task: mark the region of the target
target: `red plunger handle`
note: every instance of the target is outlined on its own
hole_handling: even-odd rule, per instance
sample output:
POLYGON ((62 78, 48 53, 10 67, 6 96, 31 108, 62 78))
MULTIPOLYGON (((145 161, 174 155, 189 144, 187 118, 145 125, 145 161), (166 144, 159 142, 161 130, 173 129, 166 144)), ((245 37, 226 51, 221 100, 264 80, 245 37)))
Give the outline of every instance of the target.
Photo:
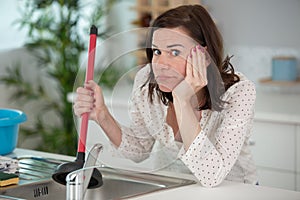
MULTIPOLYGON (((95 57, 96 47, 97 31, 97 27, 93 25, 92 26, 90 30, 90 39, 89 43, 88 60, 88 64, 86 72, 85 82, 87 83, 89 80, 93 80, 94 76, 94 67, 95 57)), ((82 117, 80 129, 80 134, 78 142, 78 152, 85 152, 86 147, 86 143, 87 133, 88 127, 89 113, 85 113, 81 115, 83 116, 82 117)))

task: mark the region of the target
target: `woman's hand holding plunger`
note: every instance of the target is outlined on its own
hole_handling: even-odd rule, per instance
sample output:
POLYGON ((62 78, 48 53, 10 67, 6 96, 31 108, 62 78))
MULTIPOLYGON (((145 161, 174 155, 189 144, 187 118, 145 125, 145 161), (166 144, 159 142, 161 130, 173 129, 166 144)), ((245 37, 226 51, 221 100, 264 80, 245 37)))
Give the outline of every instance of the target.
POLYGON ((107 110, 107 108, 105 104, 103 95, 101 87, 95 82, 92 80, 84 84, 84 87, 81 87, 77 88, 76 93, 77 91, 77 96, 75 100, 73 108, 74 108, 74 113, 79 117, 84 113, 90 113, 89 116, 90 119, 95 121, 99 124, 102 122, 105 117, 105 113, 107 110))

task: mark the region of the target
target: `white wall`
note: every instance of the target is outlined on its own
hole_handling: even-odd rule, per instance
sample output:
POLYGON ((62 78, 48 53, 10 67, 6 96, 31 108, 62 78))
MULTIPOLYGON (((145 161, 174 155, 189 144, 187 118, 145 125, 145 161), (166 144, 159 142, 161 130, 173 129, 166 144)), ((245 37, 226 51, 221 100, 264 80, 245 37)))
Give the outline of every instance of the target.
POLYGON ((1 1, 0 12, 0 25, 1 23, 0 30, 0 52, 9 49, 17 48, 21 47, 25 40, 26 32, 25 30, 19 30, 17 26, 18 25, 12 25, 14 21, 18 18, 20 17, 19 12, 17 9, 18 1, 16 0, 4 0, 6 1, 1 1))
MULTIPOLYGON (((207 6, 209 11, 215 18, 220 29, 223 34, 225 44, 227 48, 234 46, 245 46, 254 47, 259 46, 277 48, 279 47, 300 49, 300 0, 288 0, 284 1, 280 0, 226 0, 222 1, 218 0, 203 0, 203 4, 207 6)), ((21 47, 25 40, 26 34, 25 30, 19 30, 16 25, 11 24, 19 17, 19 13, 17 9, 18 0, 1 1, 0 14, 1 25, 0 28, 0 52, 7 49, 21 47)), ((132 28, 131 22, 136 16, 134 10, 129 8, 134 4, 135 0, 123 0, 114 7, 112 16, 109 21, 116 31, 124 31, 132 28)))
POLYGON ((300 0, 288 0, 284 1, 280 0, 226 0, 222 1, 216 0, 203 0, 203 3, 207 6, 209 11, 215 19, 223 36, 226 52, 230 55, 234 55, 232 62, 237 70, 242 72, 256 83, 258 90, 279 92, 284 93, 300 93, 300 86, 288 87, 271 87, 260 84, 259 80, 267 77, 271 77, 271 60, 273 56, 282 55, 295 56, 298 60, 298 76, 300 73, 300 38, 300 0))
POLYGON ((222 1, 216 0, 203 0, 203 3, 208 6, 209 11, 215 18, 223 34, 225 43, 229 46, 233 45, 256 46, 281 47, 285 47, 300 48, 300 41, 299 37, 300 33, 300 0, 284 0, 286 1, 278 0, 226 0, 222 1))

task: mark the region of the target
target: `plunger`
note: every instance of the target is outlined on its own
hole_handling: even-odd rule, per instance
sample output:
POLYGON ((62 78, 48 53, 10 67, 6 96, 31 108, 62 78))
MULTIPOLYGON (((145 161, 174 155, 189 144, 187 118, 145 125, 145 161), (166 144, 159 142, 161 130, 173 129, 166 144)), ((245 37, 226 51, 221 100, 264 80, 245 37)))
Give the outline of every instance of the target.
MULTIPOLYGON (((66 185, 66 178, 69 173, 77 170, 83 168, 85 160, 86 139, 87 135, 88 123, 89 117, 89 113, 84 113, 82 116, 78 146, 76 160, 73 162, 64 163, 58 166, 55 172, 52 177, 55 181, 61 184, 66 185)), ((88 64, 86 72, 85 83, 93 79, 94 73, 95 52, 96 48, 97 30, 96 26, 92 25, 90 29, 89 49, 88 60, 88 64)), ((103 184, 102 177, 101 173, 95 168, 89 183, 88 188, 95 188, 99 187, 103 184)))

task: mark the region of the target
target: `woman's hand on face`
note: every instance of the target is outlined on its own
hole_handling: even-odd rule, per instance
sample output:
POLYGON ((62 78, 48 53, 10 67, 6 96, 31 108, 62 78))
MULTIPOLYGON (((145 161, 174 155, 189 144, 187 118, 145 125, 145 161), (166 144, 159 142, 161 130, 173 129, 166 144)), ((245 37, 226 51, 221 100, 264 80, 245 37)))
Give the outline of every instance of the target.
POLYGON ((182 81, 175 87, 173 91, 175 95, 181 99, 185 98, 183 99, 189 100, 199 91, 206 86, 208 82, 207 79, 207 68, 211 61, 208 53, 205 48, 200 45, 197 45, 191 49, 191 52, 187 59, 186 68, 186 75, 183 81, 182 81))
POLYGON ((99 122, 99 118, 102 111, 106 111, 106 105, 105 105, 101 87, 95 82, 92 80, 84 84, 84 87, 80 87, 76 89, 77 96, 74 103, 74 107, 73 105, 75 115, 79 117, 84 113, 90 113, 89 118, 97 122, 99 122))

